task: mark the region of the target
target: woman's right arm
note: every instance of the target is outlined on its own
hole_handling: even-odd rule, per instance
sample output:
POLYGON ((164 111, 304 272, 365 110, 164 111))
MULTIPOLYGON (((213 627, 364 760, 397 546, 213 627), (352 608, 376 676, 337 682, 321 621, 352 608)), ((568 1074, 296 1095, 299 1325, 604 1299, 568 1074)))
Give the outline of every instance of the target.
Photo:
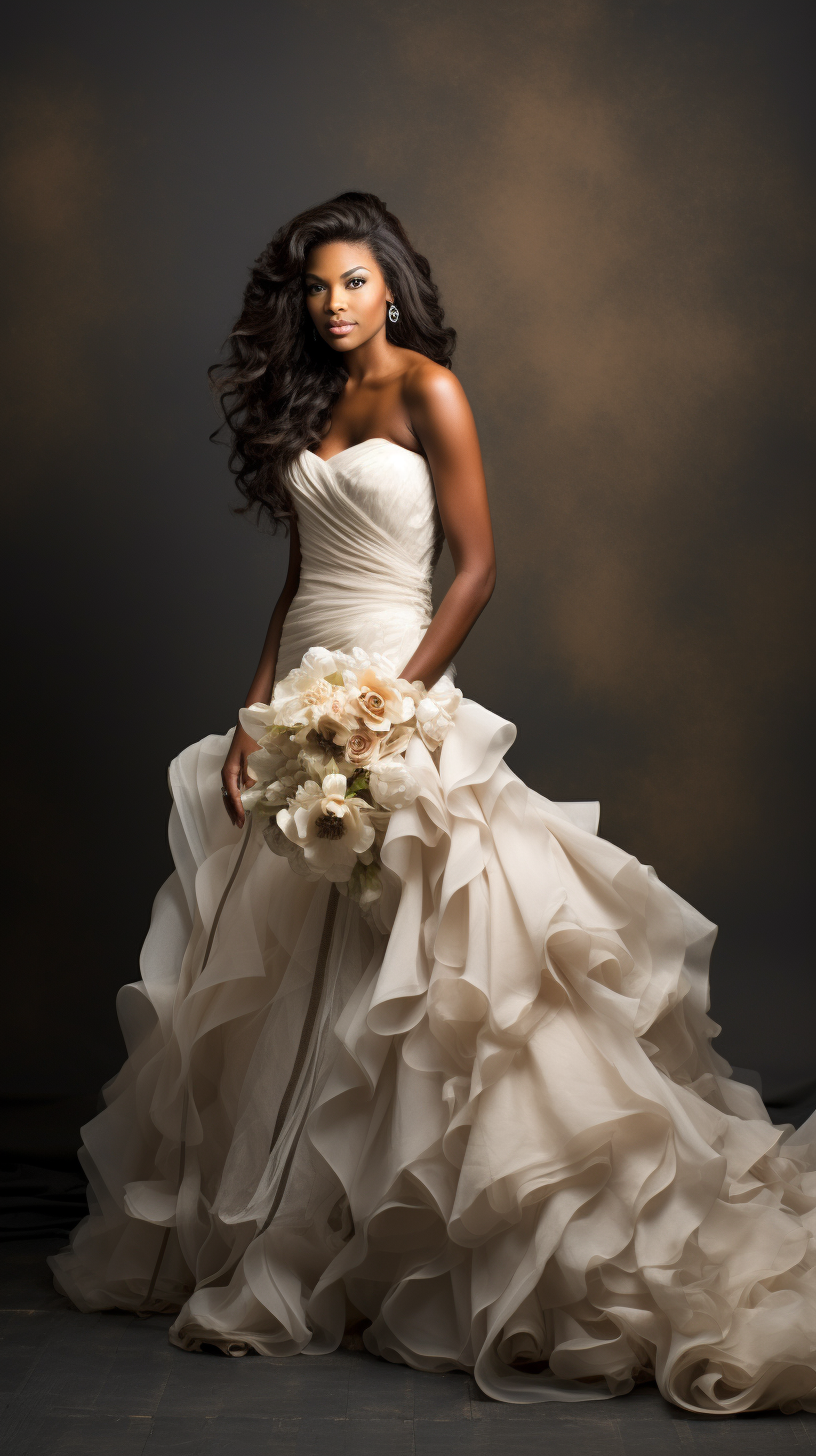
MULTIPOLYGON (((281 635, 287 613, 298 588, 301 564, 301 553, 296 522, 293 518, 290 523, 290 553, 286 581, 272 615, 258 666, 243 706, 259 702, 268 703, 271 699, 281 635)), ((239 724, 235 730, 230 748, 222 770, 222 781, 225 791, 224 806, 232 822, 238 827, 243 827, 245 816, 239 793, 250 781, 246 772, 246 759, 258 746, 239 724)))

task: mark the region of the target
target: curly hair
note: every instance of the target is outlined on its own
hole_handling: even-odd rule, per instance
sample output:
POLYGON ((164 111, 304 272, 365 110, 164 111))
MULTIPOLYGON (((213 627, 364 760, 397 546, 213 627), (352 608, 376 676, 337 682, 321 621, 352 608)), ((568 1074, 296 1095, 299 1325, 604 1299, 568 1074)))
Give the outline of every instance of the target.
POLYGON ((399 322, 385 324, 390 342, 418 352, 448 368, 456 339, 455 330, 444 326, 444 315, 428 261, 413 248, 399 220, 371 193, 347 192, 304 212, 279 229, 252 268, 240 315, 227 341, 227 359, 209 369, 210 378, 220 398, 224 420, 210 438, 216 439, 226 424, 233 438, 229 466, 247 503, 238 510, 256 509, 271 518, 274 530, 292 516, 287 484, 290 465, 304 449, 316 447, 328 427, 334 404, 342 392, 348 376, 341 357, 315 336, 306 309, 303 278, 306 258, 315 246, 334 241, 363 242, 374 256, 399 306, 399 322))

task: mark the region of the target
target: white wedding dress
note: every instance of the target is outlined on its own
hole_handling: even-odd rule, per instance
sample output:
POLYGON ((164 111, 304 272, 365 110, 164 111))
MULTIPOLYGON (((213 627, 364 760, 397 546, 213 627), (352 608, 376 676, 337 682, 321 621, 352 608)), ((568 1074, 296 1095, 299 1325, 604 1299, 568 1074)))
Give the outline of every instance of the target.
MULTIPOLYGON (((632 857, 596 836, 596 805, 552 803, 526 787, 503 762, 515 728, 466 698, 436 756, 414 736, 407 757, 421 792, 413 805, 393 814, 383 850, 385 890, 374 920, 321 882, 300 880, 250 823, 243 835, 230 826, 220 796, 220 771, 231 735, 207 737, 172 763, 171 843, 177 870, 158 893, 138 981, 119 994, 128 1061, 105 1090, 107 1108, 83 1130, 91 1212, 52 1263, 58 1287, 81 1309, 178 1310, 170 1338, 187 1350, 210 1344, 234 1354, 318 1354, 336 1349, 349 1322, 365 1318, 368 1350, 429 1372, 468 1368, 487 1395, 513 1402, 609 1398, 652 1376, 667 1398, 688 1410, 718 1414, 775 1406, 816 1411, 816 1117, 797 1132, 772 1126, 758 1096, 710 1048, 707 965, 715 928, 632 857)), ((303 560, 300 588, 285 622, 278 673, 288 672, 311 646, 379 650, 402 670, 431 619, 429 584, 439 530, 432 481, 423 457, 376 438, 325 461, 304 452, 291 475, 303 560)))

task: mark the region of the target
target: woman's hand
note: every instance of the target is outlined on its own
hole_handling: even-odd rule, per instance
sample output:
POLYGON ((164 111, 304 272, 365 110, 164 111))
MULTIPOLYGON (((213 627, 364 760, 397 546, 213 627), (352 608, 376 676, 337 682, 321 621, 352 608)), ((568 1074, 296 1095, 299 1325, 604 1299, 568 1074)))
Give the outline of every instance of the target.
POLYGON ((247 757, 258 749, 258 745, 240 725, 236 727, 230 748, 222 769, 223 799, 225 809, 232 823, 239 828, 243 827, 245 820, 245 813, 240 796, 241 790, 253 782, 247 770, 247 757))

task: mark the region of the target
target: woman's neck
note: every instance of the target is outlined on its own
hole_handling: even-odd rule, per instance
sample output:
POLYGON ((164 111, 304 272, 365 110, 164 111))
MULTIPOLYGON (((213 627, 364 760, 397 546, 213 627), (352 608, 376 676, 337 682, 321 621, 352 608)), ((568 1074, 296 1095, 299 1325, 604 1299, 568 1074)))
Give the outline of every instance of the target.
POLYGON ((387 377, 395 373, 400 350, 387 341, 384 325, 374 336, 345 355, 344 360, 350 381, 356 386, 368 384, 378 379, 387 377))

